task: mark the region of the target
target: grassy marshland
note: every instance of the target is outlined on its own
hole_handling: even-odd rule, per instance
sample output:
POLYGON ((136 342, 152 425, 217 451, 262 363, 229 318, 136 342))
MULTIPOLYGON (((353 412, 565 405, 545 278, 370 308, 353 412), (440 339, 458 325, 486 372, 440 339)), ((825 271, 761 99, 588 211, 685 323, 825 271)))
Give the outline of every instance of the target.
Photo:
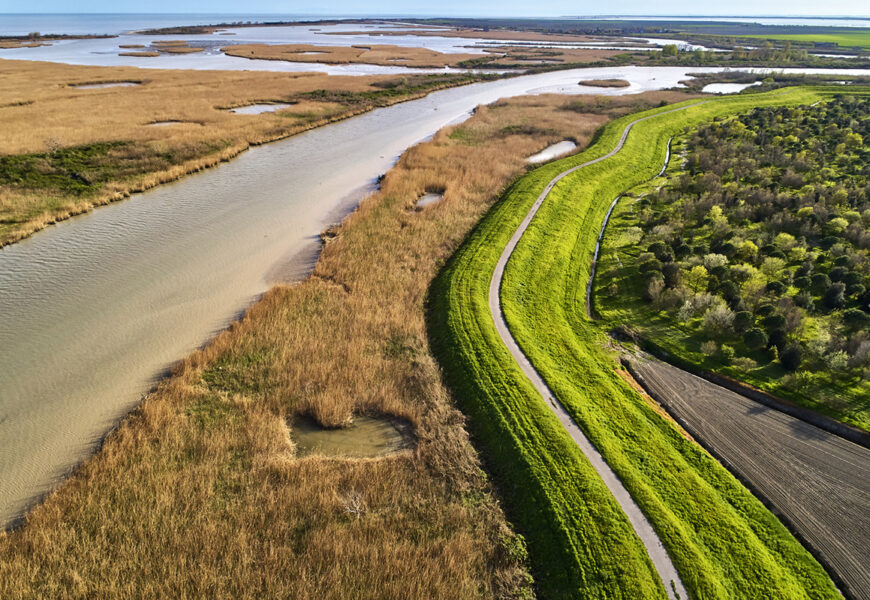
MULTIPOLYGON (((839 595, 824 570, 769 511, 717 462, 656 411, 624 379, 603 332, 586 317, 585 289, 598 230, 611 201, 621 192, 654 176, 663 164, 667 139, 687 126, 761 105, 809 104, 825 96, 824 89, 791 89, 778 92, 715 100, 635 125, 621 153, 561 180, 544 203, 508 263, 501 289, 501 300, 511 331, 540 374, 619 476, 658 532, 692 595, 699 598, 835 598, 839 595)), ((536 573, 560 561, 562 579, 549 592, 554 598, 574 594, 587 597, 638 597, 637 586, 651 587, 647 580, 599 571, 589 557, 606 545, 589 543, 607 517, 606 501, 587 506, 590 466, 570 446, 567 436, 502 346, 491 318, 487 301, 490 279, 499 255, 545 185, 566 168, 605 154, 614 147, 626 123, 639 117, 635 114, 610 123, 590 150, 540 168, 512 185, 453 257, 434 285, 430 326, 438 356, 482 446, 502 489, 508 489, 509 514, 528 541, 536 573)), ((615 525, 604 539, 627 550, 620 563, 637 557, 636 545, 615 525)))
POLYGON ((0 172, 0 245, 16 241, 53 222, 231 158, 253 144, 271 141, 341 118, 424 94, 435 89, 473 81, 472 76, 451 74, 409 76, 345 77, 303 73, 172 71, 76 66, 33 62, 0 60, 0 172), (233 114, 223 109, 261 102, 286 102, 294 105, 280 112, 249 116, 233 114), (81 89, 75 85, 132 81, 136 86, 81 89), (178 121, 172 127, 152 127, 151 122, 178 121))
POLYGON ((422 302, 438 269, 511 180, 526 169, 524 158, 566 137, 585 145, 597 129, 613 116, 686 96, 664 93, 613 99, 606 111, 585 114, 563 109, 567 101, 562 96, 521 98, 482 107, 469 121, 407 151, 382 181, 382 190, 365 201, 328 239, 314 276, 300 285, 276 287, 255 304, 240 322, 177 366, 175 373, 107 438, 101 449, 31 513, 22 528, 0 536, 0 597, 198 596, 244 598, 275 596, 306 598, 504 598, 529 596, 522 541, 510 531, 466 434, 463 415, 454 408, 428 346, 422 302), (287 423, 296 414, 307 413, 326 425, 342 424, 354 413, 388 413, 411 421, 418 442, 415 450, 378 460, 295 459, 287 423), (418 197, 433 190, 444 191, 443 200, 420 211, 413 210, 418 197))

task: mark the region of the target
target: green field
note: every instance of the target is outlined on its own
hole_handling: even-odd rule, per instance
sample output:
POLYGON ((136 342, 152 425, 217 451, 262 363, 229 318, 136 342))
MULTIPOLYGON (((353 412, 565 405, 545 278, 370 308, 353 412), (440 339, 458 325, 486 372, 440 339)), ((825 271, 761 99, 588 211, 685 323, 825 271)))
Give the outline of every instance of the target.
MULTIPOLYGON (((507 265, 500 298, 512 333, 544 379, 622 480, 660 535, 692 596, 699 598, 834 598, 839 596, 825 571, 770 512, 716 461, 651 408, 621 377, 604 332, 585 317, 585 290, 592 251, 604 215, 613 197, 655 175, 663 163, 667 139, 687 126, 757 106, 812 103, 841 88, 794 89, 719 99, 635 125, 621 153, 562 179, 543 204, 507 265)), ((436 354, 481 446, 515 525, 527 538, 541 597, 638 598, 661 597, 663 591, 651 571, 642 546, 586 461, 502 345, 487 307, 488 286, 498 257, 543 188, 559 172, 605 154, 614 147, 625 125, 641 116, 672 109, 668 107, 626 117, 609 124, 588 151, 539 168, 517 181, 472 233, 435 282, 430 298, 430 333, 436 354)))
POLYGON ((739 38, 751 38, 781 41, 790 41, 806 43, 834 43, 843 48, 855 48, 870 49, 870 31, 861 29, 854 31, 842 31, 834 33, 825 34, 821 33, 813 34, 779 34, 757 35, 740 35, 739 38))

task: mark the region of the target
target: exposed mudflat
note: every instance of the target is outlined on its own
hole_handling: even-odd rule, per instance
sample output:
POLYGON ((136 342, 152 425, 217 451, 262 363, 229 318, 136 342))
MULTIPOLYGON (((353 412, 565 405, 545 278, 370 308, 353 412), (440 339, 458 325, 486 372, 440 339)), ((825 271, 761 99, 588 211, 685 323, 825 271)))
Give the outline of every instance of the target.
POLYGON ((660 361, 643 359, 635 361, 635 368, 643 379, 642 384, 676 418, 682 422, 693 436, 726 463, 729 468, 761 494, 815 550, 840 579, 854 598, 866 598, 870 587, 870 450, 795 418, 770 408, 660 361))

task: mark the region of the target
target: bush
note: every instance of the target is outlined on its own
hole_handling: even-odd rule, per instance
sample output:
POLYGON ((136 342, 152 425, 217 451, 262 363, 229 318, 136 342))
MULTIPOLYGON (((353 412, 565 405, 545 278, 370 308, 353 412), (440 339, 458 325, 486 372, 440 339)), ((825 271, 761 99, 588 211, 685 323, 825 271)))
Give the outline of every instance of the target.
POLYGON ((870 326, 870 315, 859 309, 855 308, 851 308, 844 311, 842 315, 843 323, 848 327, 855 330, 870 326))
POLYGON ((830 309, 834 309, 842 307, 845 303, 845 284, 838 282, 831 285, 824 294, 823 298, 823 302, 826 307, 830 309))
POLYGON ((772 314, 766 317, 765 317, 763 321, 765 329, 769 332, 776 329, 782 329, 785 327, 786 321, 785 317, 781 315, 777 314, 772 314))
POLYGON ((820 295, 824 294, 831 285, 831 281, 827 274, 822 273, 814 274, 811 279, 813 293, 820 295))
POLYGON ((787 371, 794 372, 799 369, 802 359, 802 351, 799 345, 787 345, 779 354, 779 360, 781 364, 787 371))
POLYGON ((710 357, 716 354, 718 350, 718 346, 715 341, 709 340, 702 343, 700 349, 705 356, 710 357))
POLYGON ((744 333, 743 337, 743 341, 746 346, 751 349, 754 350, 760 349, 766 346, 768 342, 768 337, 762 329, 758 328, 751 328, 744 333))
POLYGON ((785 346, 787 342, 787 337, 786 333, 784 329, 775 329, 768 332, 768 345, 771 347, 775 347, 778 351, 782 351, 785 346))
POLYGON ((766 317, 772 314, 775 310, 774 306, 770 304, 765 303, 759 305, 756 309, 756 314, 762 317, 766 317))
POLYGON ((753 327, 755 320, 753 315, 748 311, 739 311, 734 316, 733 324, 732 324, 735 331, 741 335, 753 327))
POLYGON ((782 282, 778 281, 771 281, 766 285, 765 290, 770 293, 774 295, 779 296, 783 294, 786 290, 786 286, 782 282))
POLYGON ((733 347, 724 344, 719 348, 719 353, 724 363, 731 363, 735 356, 735 351, 733 347))
POLYGON ((676 263, 668 262, 662 266, 661 270, 664 278, 664 283, 667 288, 674 288, 680 283, 680 268, 676 263))

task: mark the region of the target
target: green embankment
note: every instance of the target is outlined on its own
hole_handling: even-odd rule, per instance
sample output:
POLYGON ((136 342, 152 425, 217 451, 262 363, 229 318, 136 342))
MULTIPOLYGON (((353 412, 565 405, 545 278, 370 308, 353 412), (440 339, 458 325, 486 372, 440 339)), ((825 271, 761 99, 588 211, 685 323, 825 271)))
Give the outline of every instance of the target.
MULTIPOLYGON (((633 494, 666 545, 686 587, 695 598, 833 598, 839 596, 823 569, 770 512, 718 463, 664 420, 621 378, 603 332, 585 317, 585 291, 595 239, 612 198, 656 174, 664 161, 666 140, 681 129, 708 119, 765 104, 809 104, 843 88, 802 88, 718 99, 634 125, 623 150, 615 156, 563 178, 543 204, 507 265, 500 298, 512 333, 539 372, 633 494)), ((642 546, 596 474, 513 361, 497 335, 487 302, 488 286, 499 255, 543 188, 555 175, 575 165, 603 155, 614 148, 626 124, 648 114, 672 110, 669 106, 613 121, 586 152, 544 166, 517 180, 475 229, 435 281, 430 296, 430 336, 439 360, 499 486, 512 519, 527 539, 541 597, 626 598, 659 598, 664 594, 642 546)))
POLYGON ((752 38, 782 41, 789 41, 809 43, 833 43, 842 48, 855 48, 870 49, 870 32, 863 30, 840 32, 825 34, 783 34, 761 35, 740 35, 739 38, 752 38))

